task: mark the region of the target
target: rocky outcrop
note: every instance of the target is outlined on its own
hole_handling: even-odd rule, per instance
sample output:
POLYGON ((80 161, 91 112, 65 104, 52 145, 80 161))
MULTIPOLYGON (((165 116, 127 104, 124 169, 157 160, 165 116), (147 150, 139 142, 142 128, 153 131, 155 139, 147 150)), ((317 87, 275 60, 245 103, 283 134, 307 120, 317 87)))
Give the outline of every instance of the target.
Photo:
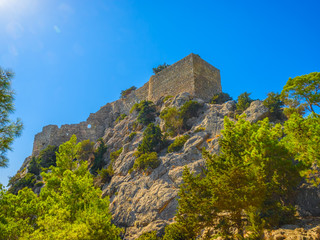
MULTIPOLYGON (((129 171, 132 167, 136 158, 134 154, 140 142, 142 141, 144 128, 137 131, 135 136, 130 143, 127 136, 133 131, 133 126, 137 115, 131 114, 119 123, 112 127, 107 128, 103 138, 109 148, 109 153, 117 150, 123 146, 123 150, 119 157, 113 162, 113 167, 115 174, 111 181, 103 186, 103 194, 110 197, 110 209, 112 213, 114 222, 119 226, 125 228, 125 239, 135 239, 143 233, 155 230, 162 232, 165 226, 173 222, 177 207, 177 198, 180 184, 182 183, 182 175, 183 169, 187 166, 191 171, 198 172, 205 167, 205 163, 202 157, 201 151, 203 147, 214 153, 218 150, 218 140, 221 129, 223 129, 223 120, 225 116, 234 116, 235 102, 231 101, 220 105, 216 105, 204 103, 201 99, 192 99, 202 104, 198 117, 191 120, 192 128, 187 133, 190 137, 179 152, 171 153, 167 153, 165 149, 159 153, 160 165, 152 171, 143 173, 134 171, 130 173, 129 171)), ((188 93, 182 93, 158 106, 162 109, 166 107, 181 107, 184 103, 193 97, 188 93)), ((255 107, 260 107, 260 104, 253 104, 247 113, 253 120, 253 116, 258 117, 265 113, 260 113, 255 107)), ((155 122, 161 126, 163 123, 159 117, 155 122)), ((106 159, 107 164, 111 159, 106 159)))
MULTIPOLYGON (((87 121, 72 125, 64 125, 59 128, 54 125, 46 126, 35 138, 34 154, 36 154, 47 145, 58 145, 68 140, 72 134, 76 134, 79 140, 89 139, 95 141, 101 137, 109 148, 105 158, 105 166, 112 164, 115 173, 110 182, 102 184, 103 196, 110 196, 110 210, 115 224, 125 229, 124 239, 135 239, 145 232, 156 231, 160 234, 164 232, 165 226, 173 222, 178 205, 177 199, 183 171, 186 166, 193 172, 198 173, 206 166, 201 153, 203 146, 211 153, 217 153, 219 149, 218 140, 224 125, 224 120, 226 116, 234 120, 236 105, 235 101, 229 101, 223 104, 209 104, 200 99, 195 98, 189 93, 182 93, 165 101, 161 97, 156 103, 159 112, 167 107, 173 107, 180 108, 183 104, 191 99, 198 102, 202 106, 198 112, 198 116, 188 120, 188 124, 192 128, 186 132, 190 137, 179 152, 169 153, 164 148, 159 154, 160 165, 155 169, 144 172, 130 171, 136 159, 135 153, 142 140, 145 127, 136 125, 137 113, 128 113, 134 103, 140 100, 134 91, 126 99, 122 99, 106 105, 95 114, 91 114, 87 121), (118 150, 122 147, 122 152, 116 160, 111 162, 110 153, 118 150), (123 113, 129 115, 118 123, 114 120, 123 113), (135 132, 134 138, 129 138, 131 132, 135 132)), ((320 215, 320 209, 314 206, 320 204, 320 198, 319 189, 304 184, 297 199, 297 207, 302 216, 313 216, 320 215)), ((315 226, 308 228, 302 223, 287 230, 285 226, 280 230, 265 232, 265 239, 319 239, 319 229, 315 226)), ((264 118, 268 113, 268 109, 259 101, 254 101, 244 113, 249 121, 255 122, 264 118)), ((164 123, 158 116, 154 122, 163 127, 164 123)), ((24 167, 28 165, 29 158, 24 167)), ((173 142, 173 138, 168 140, 173 142)))

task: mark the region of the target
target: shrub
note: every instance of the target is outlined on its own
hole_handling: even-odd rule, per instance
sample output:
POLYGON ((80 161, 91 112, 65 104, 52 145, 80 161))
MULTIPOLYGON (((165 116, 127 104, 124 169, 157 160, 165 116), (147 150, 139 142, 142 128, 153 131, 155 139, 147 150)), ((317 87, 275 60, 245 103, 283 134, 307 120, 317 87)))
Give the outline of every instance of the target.
POLYGON ((177 152, 177 151, 181 150, 185 143, 190 137, 189 135, 184 135, 180 137, 177 137, 172 144, 168 147, 168 151, 169 153, 173 152, 177 152))
POLYGON ((282 108, 284 105, 280 98, 280 94, 272 92, 270 92, 269 94, 268 92, 268 97, 263 101, 263 105, 267 107, 268 108, 270 113, 269 114, 268 116, 271 121, 283 118, 283 113, 282 108))
POLYGON ((143 154, 135 160, 135 162, 133 166, 133 169, 136 170, 145 171, 149 168, 154 169, 158 167, 160 163, 160 161, 156 152, 150 152, 152 153, 147 153, 143 154))
POLYGON ((28 168, 28 172, 33 174, 38 175, 40 174, 41 170, 39 162, 39 159, 35 157, 32 157, 32 158, 29 164, 28 168))
POLYGON ((110 153, 110 158, 112 163, 117 159, 122 152, 123 150, 122 146, 121 148, 116 151, 110 153))
POLYGON ((251 93, 243 92, 245 93, 240 94, 238 97, 237 103, 236 106, 236 113, 239 114, 243 113, 250 105, 252 101, 253 103, 253 99, 250 98, 251 93))
POLYGON ((9 189, 9 192, 15 194, 17 194, 19 190, 20 190, 26 187, 31 188, 33 188, 36 181, 36 177, 35 175, 31 173, 27 173, 23 178, 21 178, 14 183, 9 189))
POLYGON ((160 129, 159 126, 155 125, 154 123, 150 123, 145 130, 143 134, 143 139, 141 144, 139 144, 138 149, 138 155, 140 155, 146 153, 155 152, 161 148, 162 142, 162 137, 163 137, 160 129))
POLYGON ((132 140, 133 140, 137 133, 135 132, 131 132, 133 133, 130 133, 129 138, 130 143, 132 140))
POLYGON ((122 99, 127 97, 131 92, 137 89, 135 86, 133 86, 125 90, 122 90, 121 93, 121 97, 122 99))
POLYGON ((90 154, 94 153, 94 148, 93 150, 94 142, 92 142, 88 139, 89 140, 85 140, 80 143, 80 147, 78 151, 78 159, 84 161, 88 160, 90 156, 90 154))
POLYGON ((126 114, 122 114, 114 121, 117 123, 121 121, 127 117, 127 115, 126 114))
POLYGON ((183 119, 181 118, 180 113, 177 108, 173 107, 171 108, 165 108, 160 114, 160 118, 164 120, 165 122, 165 130, 172 136, 174 136, 182 132, 183 123, 183 119))
POLYGON ((180 117, 182 118, 183 122, 183 126, 185 129, 189 129, 191 127, 187 126, 187 120, 190 118, 199 116, 198 115, 198 111, 202 106, 202 105, 195 101, 189 100, 180 108, 180 117))
POLYGON ((169 95, 165 97, 164 96, 163 103, 172 98, 174 97, 170 95, 169 95))
POLYGON ((220 92, 222 93, 215 94, 212 98, 210 102, 212 104, 222 104, 233 99, 232 98, 228 93, 226 93, 220 92))
POLYGON ((161 238, 157 237, 156 232, 157 234, 157 231, 154 231, 150 232, 144 233, 137 238, 137 240, 161 240, 161 238))
POLYGON ((201 132, 206 130, 205 127, 197 127, 194 132, 195 133, 201 132))
POLYGON ((104 168, 100 170, 98 170, 98 174, 97 179, 98 177, 99 181, 103 183, 110 182, 113 175, 114 175, 114 171, 111 163, 107 168, 104 168))
POLYGON ((160 72, 166 68, 170 66, 171 65, 169 65, 165 63, 161 65, 157 65, 159 66, 155 68, 153 68, 153 73, 156 74, 160 72))
POLYGON ((144 100, 139 103, 133 104, 135 105, 131 108, 130 113, 134 112, 132 111, 137 111, 138 113, 137 121, 142 124, 147 125, 155 120, 156 114, 155 116, 156 110, 156 108, 152 101, 148 101, 144 100))
POLYGON ((99 145, 95 152, 94 153, 94 161, 92 166, 90 170, 90 171, 92 174, 96 174, 98 170, 102 169, 103 165, 104 165, 104 161, 103 157, 107 150, 107 147, 104 142, 102 138, 100 138, 98 139, 99 145))
POLYGON ((178 240, 193 239, 191 238, 193 237, 188 235, 188 231, 182 226, 177 223, 172 223, 174 224, 167 225, 165 228, 165 235, 163 236, 163 240, 178 240))
POLYGON ((39 158, 38 156, 39 160, 40 167, 44 168, 48 168, 51 166, 56 166, 56 152, 58 151, 59 147, 57 146, 50 145, 41 151, 40 150, 39 158))
POLYGON ((35 187, 42 187, 44 184, 44 182, 40 181, 41 182, 37 182, 35 185, 35 187))

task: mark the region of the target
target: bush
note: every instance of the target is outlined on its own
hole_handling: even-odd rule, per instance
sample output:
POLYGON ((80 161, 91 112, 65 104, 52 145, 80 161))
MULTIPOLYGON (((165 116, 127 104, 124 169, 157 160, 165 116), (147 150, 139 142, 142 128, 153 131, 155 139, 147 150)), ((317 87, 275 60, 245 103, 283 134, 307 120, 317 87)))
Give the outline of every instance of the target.
POLYGON ((165 63, 161 65, 157 65, 159 66, 155 68, 153 68, 153 73, 156 74, 160 72, 166 68, 170 66, 171 65, 169 65, 165 63))
POLYGON ((117 123, 121 121, 127 117, 127 115, 126 114, 122 114, 114 121, 117 123))
POLYGON ((194 134, 195 133, 201 132, 206 130, 205 127, 198 127, 194 130, 194 134))
POLYGON ((137 240, 161 240, 161 238, 157 237, 156 232, 157 234, 157 231, 154 231, 150 232, 144 233, 137 238, 137 240))
POLYGON ((136 170, 144 171, 148 170, 148 168, 154 169, 158 167, 160 163, 160 161, 156 152, 150 152, 152 153, 147 153, 143 154, 135 160, 135 162, 133 166, 133 169, 136 170))
POLYGON ((146 153, 155 152, 161 148, 163 140, 162 142, 162 139, 163 137, 160 129, 159 126, 155 125, 154 123, 150 123, 145 130, 143 134, 143 139, 141 144, 139 144, 138 149, 138 155, 144 154, 146 153))
POLYGON ((165 228, 165 235, 163 236, 163 240, 178 240, 193 239, 191 238, 193 237, 188 235, 188 231, 178 224, 176 223, 172 223, 174 224, 167 225, 165 228))
POLYGON ((193 117, 197 117, 198 116, 198 112, 202 105, 195 101, 189 100, 191 101, 187 101, 180 109, 180 116, 183 121, 183 126, 185 129, 189 129, 191 127, 187 125, 187 120, 193 117))
POLYGON ((180 113, 177 108, 173 107, 171 108, 165 108, 160 114, 160 118, 164 120, 165 122, 165 130, 171 135, 169 136, 174 136, 178 134, 182 133, 183 121, 183 120, 180 115, 180 113))
POLYGON ((31 174, 39 175, 41 171, 40 165, 39 163, 39 159, 35 157, 32 157, 32 158, 29 164, 28 169, 28 173, 33 173, 31 174))
POLYGON ((137 89, 135 86, 133 86, 125 90, 122 90, 121 92, 121 96, 120 96, 122 99, 127 97, 131 92, 137 89))
POLYGON ((102 169, 103 165, 104 165, 104 161, 103 157, 107 150, 107 147, 104 142, 102 138, 100 138, 98 139, 99 145, 95 152, 94 153, 94 161, 92 166, 90 170, 90 171, 92 174, 96 174, 98 170, 102 169))
POLYGON ((283 112, 282 108, 284 105, 285 104, 281 101, 280 94, 272 92, 270 92, 269 94, 268 92, 268 97, 263 101, 263 105, 267 107, 269 110, 269 114, 268 116, 271 121, 284 118, 283 117, 283 112))
POLYGON ((135 132, 131 132, 133 133, 130 133, 129 138, 130 143, 132 140, 133 140, 137 133, 135 132))
POLYGON ((97 182, 98 181, 102 183, 106 183, 111 181, 112 176, 114 175, 114 171, 111 163, 107 168, 104 168, 100 170, 98 170, 98 176, 97 176, 95 181, 97 182))
POLYGON ((41 151, 40 150, 39 158, 38 156, 39 160, 40 167, 44 168, 48 168, 51 166, 56 166, 56 152, 58 151, 59 147, 57 146, 50 145, 41 151))
POLYGON ((164 103, 168 100, 174 97, 170 95, 169 95, 165 97, 164 96, 163 103, 164 103))
POLYGON ((169 153, 173 152, 177 152, 177 151, 181 150, 185 143, 190 137, 189 135, 184 135, 180 137, 177 137, 172 144, 168 147, 168 151, 169 153))
POLYGON ((156 110, 156 108, 152 101, 148 101, 144 100, 139 103, 133 104, 135 105, 131 108, 130 113, 134 112, 132 111, 137 111, 138 113, 137 121, 142 124, 147 125, 155 120, 156 114, 155 116, 156 110))
POLYGON ((40 181, 41 182, 37 182, 35 185, 35 187, 42 187, 44 184, 44 182, 40 181))
POLYGON ((85 140, 80 143, 80 149, 78 151, 78 160, 87 161, 89 159, 90 155, 94 153, 94 148, 93 150, 94 142, 92 142, 88 139, 89 140, 85 140))
POLYGON ((17 194, 19 190, 20 190, 26 187, 31 188, 33 188, 36 181, 36 177, 35 175, 31 173, 27 173, 23 178, 21 178, 14 183, 9 189, 9 192, 15 194, 17 194))
POLYGON ((210 102, 212 104, 222 104, 233 99, 232 98, 228 93, 226 93, 220 92, 222 93, 215 94, 212 98, 210 102))
POLYGON ((238 97, 237 103, 236 106, 236 113, 239 114, 243 113, 250 105, 252 101, 253 103, 253 99, 250 98, 251 93, 243 92, 245 93, 240 94, 238 97))
POLYGON ((121 154, 123 150, 122 146, 121 148, 116 151, 110 153, 111 164, 112 163, 119 157, 120 153, 121 154))

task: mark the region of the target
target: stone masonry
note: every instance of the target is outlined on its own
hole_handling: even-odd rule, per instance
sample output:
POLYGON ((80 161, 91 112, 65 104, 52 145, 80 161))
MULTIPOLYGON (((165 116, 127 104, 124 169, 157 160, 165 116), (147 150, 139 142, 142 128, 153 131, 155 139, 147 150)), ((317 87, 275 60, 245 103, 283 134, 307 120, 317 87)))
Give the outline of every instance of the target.
POLYGON ((162 97, 170 95, 175 96, 180 93, 187 92, 193 96, 208 101, 213 95, 222 91, 221 85, 220 74, 219 70, 203 60, 197 54, 191 54, 163 70, 155 75, 151 76, 150 80, 141 87, 130 94, 127 98, 118 100, 101 107, 99 111, 90 115, 87 120, 78 124, 62 125, 60 128, 56 125, 50 125, 43 127, 42 131, 35 136, 32 155, 34 156, 38 155, 40 151, 50 145, 58 145, 70 139, 71 135, 75 134, 80 142, 87 139, 95 141, 104 135, 105 130, 112 126, 117 117, 124 113, 128 114, 134 103, 144 100, 156 101, 162 97))

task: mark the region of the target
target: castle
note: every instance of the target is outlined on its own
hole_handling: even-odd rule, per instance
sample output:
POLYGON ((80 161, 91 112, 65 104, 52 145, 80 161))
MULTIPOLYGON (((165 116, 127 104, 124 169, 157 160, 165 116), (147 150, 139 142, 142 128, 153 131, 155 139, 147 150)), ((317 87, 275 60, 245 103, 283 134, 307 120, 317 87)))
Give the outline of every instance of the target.
POLYGON ((50 145, 59 145, 64 142, 69 140, 72 134, 76 134, 79 141, 89 139, 95 141, 104 135, 105 130, 113 125, 115 120, 120 114, 129 112, 134 103, 144 100, 157 101, 162 97, 170 95, 174 96, 180 93, 187 92, 193 96, 208 101, 215 94, 222 92, 220 76, 220 71, 202 59, 197 55, 192 53, 191 54, 163 70, 155 75, 151 76, 150 80, 141 87, 133 92, 124 99, 120 99, 101 107, 99 111, 90 115, 87 120, 78 124, 70 124, 62 125, 60 128, 56 125, 50 125, 43 127, 43 130, 35 136, 32 155, 34 156, 38 155, 40 151, 50 145))

